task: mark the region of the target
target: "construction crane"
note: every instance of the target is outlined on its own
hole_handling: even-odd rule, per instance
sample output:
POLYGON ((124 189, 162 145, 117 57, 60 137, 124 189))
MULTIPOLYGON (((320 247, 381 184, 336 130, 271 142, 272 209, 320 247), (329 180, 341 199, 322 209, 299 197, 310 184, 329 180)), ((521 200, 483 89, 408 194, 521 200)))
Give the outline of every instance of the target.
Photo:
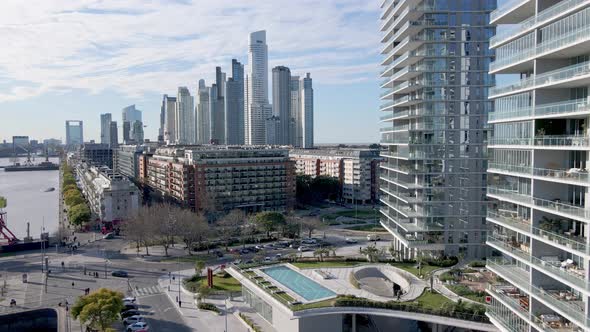
POLYGON ((0 236, 5 240, 9 243, 8 244, 12 245, 18 242, 18 240, 14 234, 7 228, 6 221, 6 217, 7 213, 3 210, 6 208, 7 204, 7 200, 4 196, 0 196, 0 236))

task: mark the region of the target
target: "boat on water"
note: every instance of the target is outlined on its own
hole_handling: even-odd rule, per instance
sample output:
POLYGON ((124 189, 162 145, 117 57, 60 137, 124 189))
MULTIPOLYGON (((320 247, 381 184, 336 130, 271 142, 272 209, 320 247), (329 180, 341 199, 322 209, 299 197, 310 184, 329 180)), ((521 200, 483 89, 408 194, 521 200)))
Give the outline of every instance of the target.
POLYGON ((29 164, 27 163, 22 165, 19 163, 12 165, 4 167, 5 172, 31 171, 42 171, 59 170, 59 165, 48 161, 37 164, 29 164))
POLYGON ((54 187, 50 187, 42 191, 45 192, 51 192, 55 191, 55 188, 54 187))

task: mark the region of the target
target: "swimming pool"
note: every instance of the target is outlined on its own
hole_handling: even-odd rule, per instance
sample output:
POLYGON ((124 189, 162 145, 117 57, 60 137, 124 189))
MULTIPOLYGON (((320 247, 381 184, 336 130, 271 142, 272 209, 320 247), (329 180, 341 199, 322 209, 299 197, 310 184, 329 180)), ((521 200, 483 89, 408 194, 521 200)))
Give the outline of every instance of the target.
POLYGON ((304 298, 305 300, 310 301, 331 297, 336 295, 335 293, 296 271, 286 266, 283 265, 262 269, 263 272, 278 282, 304 298))

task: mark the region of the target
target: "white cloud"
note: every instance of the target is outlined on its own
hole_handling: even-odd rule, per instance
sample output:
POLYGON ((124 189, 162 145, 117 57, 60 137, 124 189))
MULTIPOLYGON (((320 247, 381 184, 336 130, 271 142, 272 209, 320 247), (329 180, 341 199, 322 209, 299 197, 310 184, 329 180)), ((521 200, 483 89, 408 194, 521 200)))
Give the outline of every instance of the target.
POLYGON ((62 91, 69 88, 84 89, 96 93, 110 88, 132 96, 139 96, 146 92, 173 92, 177 86, 184 85, 194 87, 199 78, 212 79, 215 65, 221 65, 227 72, 231 58, 246 59, 248 32, 266 28, 271 64, 288 65, 296 75, 309 71, 318 83, 350 83, 375 78, 377 70, 375 45, 379 45, 378 22, 378 5, 376 1, 356 0, 257 0, 196 0, 192 1, 150 0, 107 1, 97 0, 52 0, 34 2, 15 0, 1 0, 0 5, 0 38, 4 45, 0 54, 0 77, 16 82, 6 91, 0 91, 0 101, 25 99, 50 91, 62 91))

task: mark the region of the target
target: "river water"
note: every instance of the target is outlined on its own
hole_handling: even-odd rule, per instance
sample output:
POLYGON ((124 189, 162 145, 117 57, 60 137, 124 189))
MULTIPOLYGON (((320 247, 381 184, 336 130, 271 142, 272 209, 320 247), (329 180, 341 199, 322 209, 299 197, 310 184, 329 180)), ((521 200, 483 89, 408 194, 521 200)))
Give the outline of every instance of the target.
MULTIPOLYGON (((8 228, 21 240, 26 234, 26 222, 30 222, 30 232, 32 237, 39 238, 43 224, 45 227, 45 231, 52 234, 58 231, 59 196, 59 171, 37 171, 15 172, 6 172, 0 168, 0 196, 6 197, 8 202, 6 210, 7 216, 8 228), (43 192, 50 187, 56 188, 54 192, 43 192)), ((0 158, 0 166, 10 165, 11 163, 8 158, 0 158)), ((50 161, 57 163, 58 158, 50 158, 50 161)), ((39 158, 35 162, 43 161, 45 159, 39 158)), ((21 162, 24 161, 21 157, 21 162)))

